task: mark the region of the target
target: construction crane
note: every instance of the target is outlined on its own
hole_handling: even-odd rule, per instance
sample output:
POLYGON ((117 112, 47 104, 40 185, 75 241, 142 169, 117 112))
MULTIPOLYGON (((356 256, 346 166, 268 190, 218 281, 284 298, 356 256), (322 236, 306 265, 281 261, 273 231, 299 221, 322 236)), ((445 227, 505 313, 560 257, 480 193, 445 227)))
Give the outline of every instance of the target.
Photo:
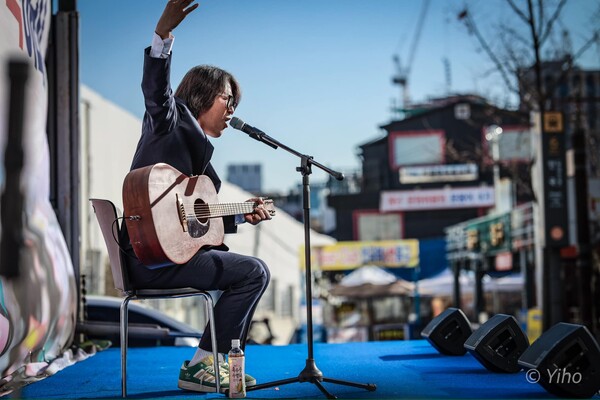
POLYGON ((452 83, 451 68, 450 61, 447 57, 443 57, 442 61, 444 66, 445 77, 446 91, 446 95, 450 95, 452 87, 452 83))
POLYGON ((392 79, 393 84, 398 84, 401 88, 401 99, 402 103, 399 110, 404 111, 410 104, 410 100, 409 85, 408 85, 411 68, 413 63, 420 38, 424 20, 428 11, 430 0, 424 0, 422 3, 422 8, 417 23, 409 54, 406 63, 403 65, 398 54, 394 54, 393 58, 396 68, 396 73, 392 79))

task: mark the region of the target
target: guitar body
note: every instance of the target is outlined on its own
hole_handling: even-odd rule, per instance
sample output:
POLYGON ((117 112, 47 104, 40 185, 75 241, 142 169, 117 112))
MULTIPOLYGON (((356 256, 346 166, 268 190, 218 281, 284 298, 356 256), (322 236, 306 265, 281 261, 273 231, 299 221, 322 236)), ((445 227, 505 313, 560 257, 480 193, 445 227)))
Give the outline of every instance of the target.
POLYGON ((207 204, 217 203, 217 194, 211 180, 206 176, 189 177, 167 164, 159 163, 131 171, 126 177, 123 186, 123 200, 125 220, 133 249, 137 257, 148 267, 159 267, 174 264, 185 264, 201 247, 209 245, 214 246, 223 244, 224 230, 222 218, 198 218, 198 210, 207 209, 207 204))

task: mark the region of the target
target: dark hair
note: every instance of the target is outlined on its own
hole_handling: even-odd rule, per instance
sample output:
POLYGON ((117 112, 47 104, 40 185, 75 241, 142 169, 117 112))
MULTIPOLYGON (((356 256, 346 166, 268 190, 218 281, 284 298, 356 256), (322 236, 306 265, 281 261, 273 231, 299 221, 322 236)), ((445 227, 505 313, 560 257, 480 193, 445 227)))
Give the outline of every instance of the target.
POLYGON ((183 78, 176 91, 175 95, 184 101, 187 105, 193 116, 197 118, 203 113, 211 108, 217 96, 222 93, 225 88, 226 83, 229 81, 236 105, 239 103, 241 96, 239 85, 235 78, 228 72, 224 70, 213 66, 205 65, 199 65, 189 70, 183 78))

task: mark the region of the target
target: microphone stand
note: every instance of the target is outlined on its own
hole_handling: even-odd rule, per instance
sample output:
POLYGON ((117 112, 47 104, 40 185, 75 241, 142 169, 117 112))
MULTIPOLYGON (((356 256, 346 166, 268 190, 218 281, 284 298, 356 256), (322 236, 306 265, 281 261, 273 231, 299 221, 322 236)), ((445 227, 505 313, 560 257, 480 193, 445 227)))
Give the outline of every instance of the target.
POLYGON ((336 399, 336 396, 327 391, 322 382, 337 384, 365 389, 369 391, 376 391, 376 385, 369 383, 365 384, 329 378, 324 376, 318 368, 314 359, 313 348, 312 296, 311 250, 310 245, 310 193, 309 176, 312 172, 311 165, 316 166, 339 180, 344 180, 344 175, 326 167, 314 160, 312 156, 304 155, 294 150, 261 132, 253 132, 249 136, 275 149, 279 147, 300 158, 302 163, 295 169, 302 174, 304 231, 305 251, 305 293, 307 305, 306 309, 307 323, 307 336, 308 354, 304 368, 297 377, 274 381, 249 387, 246 391, 251 391, 298 382, 299 383, 308 382, 316 385, 325 396, 330 399, 336 399))

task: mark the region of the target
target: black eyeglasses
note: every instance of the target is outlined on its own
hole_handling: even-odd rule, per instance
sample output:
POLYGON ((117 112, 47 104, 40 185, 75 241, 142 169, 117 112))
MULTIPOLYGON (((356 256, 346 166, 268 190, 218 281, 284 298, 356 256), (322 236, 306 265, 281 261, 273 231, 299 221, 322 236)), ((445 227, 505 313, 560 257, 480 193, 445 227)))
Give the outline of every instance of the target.
POLYGON ((226 101, 226 105, 227 109, 233 108, 231 109, 235 110, 237 107, 237 102, 235 102, 235 99, 233 95, 228 95, 222 94, 224 95, 221 95, 224 100, 226 96, 227 97, 226 101))

